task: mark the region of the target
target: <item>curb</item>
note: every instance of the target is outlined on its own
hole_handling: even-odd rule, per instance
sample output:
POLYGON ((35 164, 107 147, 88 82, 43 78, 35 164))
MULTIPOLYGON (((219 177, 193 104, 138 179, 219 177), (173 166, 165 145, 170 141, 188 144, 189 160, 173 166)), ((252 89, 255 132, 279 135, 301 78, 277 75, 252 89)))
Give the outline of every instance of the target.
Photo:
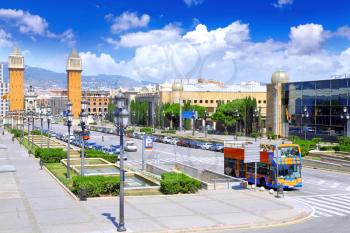
POLYGON ((343 173, 347 174, 350 174, 350 172, 337 170, 333 169, 329 169, 316 167, 312 166, 307 166, 303 165, 303 167, 309 168, 312 169, 316 170, 315 169, 329 172, 333 172, 340 173, 345 174, 343 173))

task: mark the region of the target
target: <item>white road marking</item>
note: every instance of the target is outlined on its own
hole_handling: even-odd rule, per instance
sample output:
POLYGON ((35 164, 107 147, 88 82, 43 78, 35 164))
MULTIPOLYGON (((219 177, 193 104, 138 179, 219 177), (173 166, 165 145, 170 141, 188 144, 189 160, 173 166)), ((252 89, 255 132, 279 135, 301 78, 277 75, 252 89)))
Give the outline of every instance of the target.
POLYGON ((316 214, 319 209, 320 211, 330 213, 334 215, 342 216, 346 216, 345 214, 337 212, 340 211, 335 208, 330 208, 329 206, 322 204, 309 200, 303 200, 309 204, 315 205, 314 206, 315 210, 316 208, 316 214))
POLYGON ((335 183, 331 186, 330 187, 332 188, 336 188, 341 184, 337 183, 335 183))

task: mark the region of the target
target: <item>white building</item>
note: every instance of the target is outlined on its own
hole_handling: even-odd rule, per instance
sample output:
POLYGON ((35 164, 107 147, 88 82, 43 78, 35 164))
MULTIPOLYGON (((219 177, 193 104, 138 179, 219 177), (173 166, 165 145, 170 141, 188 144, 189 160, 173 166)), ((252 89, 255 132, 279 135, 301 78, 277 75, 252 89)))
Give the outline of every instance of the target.
POLYGON ((7 94, 9 90, 8 83, 7 84, 4 80, 3 65, 4 64, 0 64, 0 117, 4 117, 9 110, 9 106, 8 101, 6 97, 7 94))
POLYGON ((25 95, 25 111, 29 111, 30 109, 34 109, 35 112, 38 112, 37 103, 37 97, 38 97, 33 87, 31 85, 25 95))

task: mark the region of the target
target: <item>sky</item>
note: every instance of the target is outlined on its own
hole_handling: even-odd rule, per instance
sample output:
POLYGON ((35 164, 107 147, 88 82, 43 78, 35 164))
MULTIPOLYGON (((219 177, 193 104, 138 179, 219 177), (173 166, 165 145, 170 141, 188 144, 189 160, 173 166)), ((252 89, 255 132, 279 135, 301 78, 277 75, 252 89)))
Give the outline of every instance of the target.
POLYGON ((67 58, 72 48, 76 48, 83 60, 84 75, 112 74, 123 75, 139 80, 162 82, 172 79, 202 78, 213 79, 229 83, 236 83, 253 80, 263 82, 269 82, 272 73, 277 70, 285 70, 290 76, 291 81, 325 79, 333 75, 339 75, 350 72, 350 1, 346 0, 175 0, 48 0, 1 0, 0 9, 0 61, 7 61, 9 54, 14 46, 19 47, 24 55, 26 65, 43 68, 58 72, 65 72, 67 58))

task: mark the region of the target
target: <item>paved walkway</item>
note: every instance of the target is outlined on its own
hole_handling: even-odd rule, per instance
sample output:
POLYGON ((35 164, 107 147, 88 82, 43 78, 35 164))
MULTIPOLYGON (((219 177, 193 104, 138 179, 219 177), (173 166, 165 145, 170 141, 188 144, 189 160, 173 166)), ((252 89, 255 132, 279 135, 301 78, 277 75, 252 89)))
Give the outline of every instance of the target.
MULTIPOLYGON (((45 170, 40 170, 37 160, 29 156, 16 142, 12 142, 9 135, 0 135, 0 144, 5 145, 8 149, 0 148, 0 233, 11 232, 47 233, 116 232, 116 215, 118 211, 118 198, 106 198, 90 199, 86 202, 75 201, 45 170)), ((221 191, 204 191, 194 195, 155 196, 139 197, 126 197, 126 226, 129 232, 167 232, 178 231, 185 232, 201 231, 210 229, 215 231, 243 227, 249 227, 274 224, 302 219, 311 214, 312 210, 303 204, 287 198, 283 199, 276 199, 266 193, 238 190, 225 190, 221 191)))

